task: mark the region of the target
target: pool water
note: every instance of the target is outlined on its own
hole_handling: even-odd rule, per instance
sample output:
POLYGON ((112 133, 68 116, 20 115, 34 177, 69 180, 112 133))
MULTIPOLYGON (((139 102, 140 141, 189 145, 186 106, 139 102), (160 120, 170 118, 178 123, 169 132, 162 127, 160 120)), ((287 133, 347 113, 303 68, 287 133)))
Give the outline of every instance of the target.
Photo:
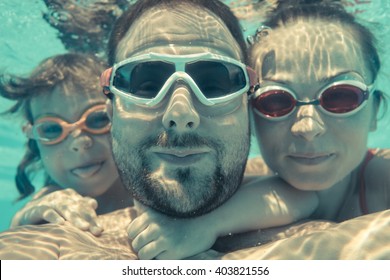
MULTIPOLYGON (((2 21, 0 25, 0 70, 18 74, 23 74, 28 72, 32 69, 43 59, 49 56, 66 52, 65 48, 57 37, 57 30, 53 28, 42 18, 42 14, 48 10, 43 0, 22 0, 16 1, 0 0, 0 17, 2 21)), ((18 195, 14 182, 16 167, 24 152, 24 137, 20 131, 21 123, 12 118, 6 117, 0 117, 0 124, 0 231, 7 229, 13 214, 29 200, 14 202, 18 195)), ((384 0, 362 1, 345 1, 349 9, 366 23, 370 24, 378 38, 378 44, 381 54, 383 68, 379 78, 378 88, 384 90, 390 97, 390 92, 386 92, 390 85, 389 79, 390 69, 390 51, 388 47, 390 43, 390 32, 386 27, 390 21, 390 1, 384 0)), ((242 22, 246 36, 252 34, 259 24, 259 16, 253 8, 252 4, 259 1, 241 0, 228 1, 242 22)), ((369 147, 390 148, 390 112, 388 112, 379 122, 377 131, 371 134, 369 140, 369 147)), ((7 109, 12 103, 6 100, 0 99, 0 111, 7 109)), ((255 156, 259 154, 255 141, 253 141, 251 156, 255 156)), ((40 178, 36 178, 37 185, 41 182, 40 178)))

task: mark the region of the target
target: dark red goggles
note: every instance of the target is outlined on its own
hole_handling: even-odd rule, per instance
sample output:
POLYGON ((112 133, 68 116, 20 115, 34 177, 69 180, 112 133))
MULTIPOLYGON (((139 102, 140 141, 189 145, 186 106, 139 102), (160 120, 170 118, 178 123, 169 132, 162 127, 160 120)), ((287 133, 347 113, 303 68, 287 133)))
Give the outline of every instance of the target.
POLYGON ((281 86, 274 85, 261 87, 253 94, 252 104, 255 110, 263 116, 269 119, 275 119, 275 120, 289 116, 297 106, 310 105, 318 105, 323 112, 329 115, 336 116, 348 116, 354 114, 363 108, 370 94, 373 90, 373 85, 368 86, 361 82, 353 80, 344 80, 335 82, 322 89, 318 95, 317 99, 306 101, 301 101, 296 99, 296 95, 290 90, 281 86))

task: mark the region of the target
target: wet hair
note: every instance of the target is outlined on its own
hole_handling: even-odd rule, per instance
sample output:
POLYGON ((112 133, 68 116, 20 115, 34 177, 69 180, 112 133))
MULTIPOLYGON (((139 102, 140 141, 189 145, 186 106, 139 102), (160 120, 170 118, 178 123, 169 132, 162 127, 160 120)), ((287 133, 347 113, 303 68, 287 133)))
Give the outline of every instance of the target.
POLYGON ((311 19, 319 19, 334 23, 334 22, 339 23, 344 26, 349 26, 355 33, 365 56, 369 66, 375 79, 377 77, 381 64, 376 45, 376 40, 372 32, 366 27, 357 21, 353 14, 347 12, 340 0, 279 0, 276 7, 267 17, 263 23, 263 25, 274 29, 288 24, 302 18, 311 19))
MULTIPOLYGON (((50 94, 57 88, 71 84, 75 88, 83 89, 83 92, 90 92, 99 90, 98 78, 105 67, 104 63, 93 55, 71 53, 51 57, 44 60, 33 70, 29 76, 20 76, 9 74, 0 74, 0 96, 16 102, 13 106, 6 111, 1 115, 14 114, 19 115, 29 123, 33 124, 34 122, 31 110, 31 100, 38 96, 50 94), (96 83, 92 80, 96 77, 96 83)), ((32 139, 27 140, 25 153, 21 161, 17 167, 17 172, 15 176, 15 182, 20 195, 19 199, 23 199, 33 193, 36 190, 31 181, 32 175, 36 173, 41 169, 40 162, 40 153, 36 141, 32 139)), ((46 173, 46 184, 52 181, 46 173)))
POLYGON ((132 25, 146 11, 154 7, 163 5, 164 6, 172 7, 172 9, 181 4, 187 4, 200 7, 213 13, 223 21, 239 45, 244 58, 244 63, 247 63, 247 49, 242 30, 239 21, 227 5, 217 0, 140 0, 131 6, 119 17, 114 26, 108 44, 108 62, 112 65, 115 61, 116 50, 118 45, 132 25))
MULTIPOLYGON (((373 33, 365 26, 358 22, 354 15, 348 12, 343 5, 342 1, 336 0, 279 0, 275 8, 270 12, 262 23, 266 28, 275 29, 285 26, 300 19, 318 19, 333 23, 338 23, 343 26, 348 26, 353 30, 355 37, 360 43, 360 47, 362 48, 362 52, 366 59, 367 64, 373 75, 375 81, 378 75, 381 65, 381 63, 376 45, 376 39, 373 33)), ((384 98, 383 91, 375 90, 374 95, 379 103, 384 98)))
POLYGON ((93 1, 67 0, 44 0, 48 12, 43 13, 43 17, 45 21, 58 31, 57 35, 67 50, 71 52, 82 52, 95 53, 101 56, 105 56, 106 47, 110 32, 117 17, 126 9, 129 4, 129 0, 115 0, 93 1))

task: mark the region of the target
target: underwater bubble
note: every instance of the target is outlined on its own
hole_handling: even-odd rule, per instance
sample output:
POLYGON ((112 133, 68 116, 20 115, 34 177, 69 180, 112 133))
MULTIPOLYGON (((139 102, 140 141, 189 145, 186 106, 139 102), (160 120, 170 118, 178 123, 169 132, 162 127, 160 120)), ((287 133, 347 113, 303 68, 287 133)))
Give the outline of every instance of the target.
POLYGON ((70 17, 69 16, 67 12, 59 11, 54 11, 50 13, 50 18, 55 20, 53 21, 55 22, 64 22, 68 21, 70 17))

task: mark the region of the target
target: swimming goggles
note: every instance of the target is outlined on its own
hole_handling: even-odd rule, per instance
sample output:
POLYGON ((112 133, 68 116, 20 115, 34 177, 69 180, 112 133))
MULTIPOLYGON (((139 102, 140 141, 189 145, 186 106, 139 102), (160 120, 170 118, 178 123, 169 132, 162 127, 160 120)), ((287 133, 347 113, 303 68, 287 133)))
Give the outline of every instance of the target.
POLYGON ((56 144, 62 141, 73 131, 77 129, 80 129, 93 134, 103 134, 109 132, 111 125, 106 109, 106 105, 102 104, 91 107, 86 110, 78 121, 74 123, 69 123, 57 117, 42 117, 37 120, 34 125, 28 124, 23 127, 23 130, 27 137, 31 139, 40 140, 43 144, 50 145, 56 144))
POLYGON ((228 57, 210 53, 204 53, 188 55, 170 55, 150 53, 123 60, 104 72, 101 77, 101 84, 105 94, 113 93, 131 102, 139 105, 154 106, 160 103, 167 94, 174 83, 178 81, 184 81, 191 89, 200 101, 205 105, 210 106, 229 101, 249 91, 257 82, 255 71, 238 61, 228 57))
POLYGON ((332 83, 321 90, 317 98, 309 101, 303 101, 297 100, 294 92, 284 87, 276 85, 273 85, 261 87, 254 93, 252 101, 253 108, 262 116, 271 120, 279 120, 287 117, 294 111, 295 107, 306 105, 318 105, 321 111, 328 115, 341 117, 342 116, 349 116, 361 110, 366 104, 370 94, 374 89, 373 84, 368 86, 361 82, 354 80, 344 80, 332 83))

